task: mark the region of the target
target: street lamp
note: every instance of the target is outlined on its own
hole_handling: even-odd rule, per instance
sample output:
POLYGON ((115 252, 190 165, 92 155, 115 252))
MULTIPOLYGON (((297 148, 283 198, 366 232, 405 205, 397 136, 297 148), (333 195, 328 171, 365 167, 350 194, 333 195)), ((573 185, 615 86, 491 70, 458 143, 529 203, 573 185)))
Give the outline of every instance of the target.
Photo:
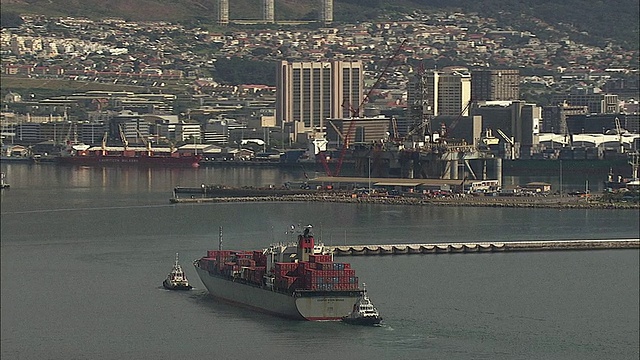
POLYGON ((368 160, 368 186, 369 190, 368 191, 370 195, 371 193, 371 158, 369 155, 368 160))

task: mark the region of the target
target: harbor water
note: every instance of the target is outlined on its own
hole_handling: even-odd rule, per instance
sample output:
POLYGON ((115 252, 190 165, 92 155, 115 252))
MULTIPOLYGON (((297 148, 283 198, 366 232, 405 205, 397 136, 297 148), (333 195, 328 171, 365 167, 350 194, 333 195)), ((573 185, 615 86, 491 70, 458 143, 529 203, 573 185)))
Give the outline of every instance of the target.
MULTIPOLYGON (((300 322, 282 319, 221 303, 209 297, 190 262, 218 246, 218 228, 223 226, 223 248, 246 250, 263 248, 274 241, 290 241, 289 226, 313 224, 315 236, 330 245, 431 243, 439 242, 638 238, 640 229, 638 210, 537 209, 318 203, 235 203, 169 204, 174 186, 198 186, 203 183, 243 186, 275 185, 303 180, 302 171, 261 168, 158 169, 63 167, 46 164, 1 164, 11 186, 1 193, 1 358, 6 359, 172 359, 184 358, 331 359, 637 359, 640 354, 640 251, 628 250, 340 257, 336 261, 350 262, 384 319, 383 327, 360 327, 337 323, 300 322), (161 284, 171 268, 176 253, 195 290, 176 293, 163 289, 161 284)), ((565 186, 581 190, 586 179, 565 173, 565 186)), ((587 179, 594 190, 601 180, 587 179)))

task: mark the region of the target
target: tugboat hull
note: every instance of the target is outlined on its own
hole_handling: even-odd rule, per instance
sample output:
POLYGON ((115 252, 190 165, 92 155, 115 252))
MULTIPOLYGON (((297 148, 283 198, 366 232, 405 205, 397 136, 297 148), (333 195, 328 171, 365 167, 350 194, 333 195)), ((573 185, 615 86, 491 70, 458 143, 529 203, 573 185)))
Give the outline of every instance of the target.
POLYGON ((190 285, 178 284, 172 284, 166 281, 166 280, 164 281, 163 282, 163 287, 169 290, 191 290, 192 288, 192 286, 190 285))
POLYGON ((381 324, 382 318, 378 317, 362 317, 358 318, 344 317, 342 322, 352 325, 374 326, 380 326, 381 324))

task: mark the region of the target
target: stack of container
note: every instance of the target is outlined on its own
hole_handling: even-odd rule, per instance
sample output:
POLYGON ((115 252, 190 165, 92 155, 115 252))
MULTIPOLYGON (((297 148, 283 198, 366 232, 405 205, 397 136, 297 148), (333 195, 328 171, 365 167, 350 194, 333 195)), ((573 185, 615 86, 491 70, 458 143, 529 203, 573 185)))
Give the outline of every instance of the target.
MULTIPOLYGON (((348 263, 333 262, 331 255, 310 254, 309 261, 291 262, 276 262, 271 270, 275 278, 274 285, 277 290, 291 292, 297 289, 303 290, 324 291, 358 290, 358 279, 348 263)), ((210 272, 219 274, 228 277, 239 278, 249 283, 262 286, 264 275, 268 272, 266 268, 266 256, 260 251, 245 252, 224 250, 209 250, 205 258, 200 259, 200 267, 210 272)))

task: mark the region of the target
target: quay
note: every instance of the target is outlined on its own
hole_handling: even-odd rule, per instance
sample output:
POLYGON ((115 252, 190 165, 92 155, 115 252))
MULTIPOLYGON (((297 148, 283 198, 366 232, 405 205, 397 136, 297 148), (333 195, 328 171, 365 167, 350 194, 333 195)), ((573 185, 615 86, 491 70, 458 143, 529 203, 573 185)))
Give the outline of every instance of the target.
POLYGON ((329 247, 333 252, 334 256, 369 256, 392 255, 423 254, 481 253, 506 252, 537 251, 584 250, 636 249, 640 249, 640 239, 597 239, 595 240, 563 240, 529 241, 489 242, 440 243, 434 244, 401 244, 379 245, 356 245, 334 246, 329 247))

